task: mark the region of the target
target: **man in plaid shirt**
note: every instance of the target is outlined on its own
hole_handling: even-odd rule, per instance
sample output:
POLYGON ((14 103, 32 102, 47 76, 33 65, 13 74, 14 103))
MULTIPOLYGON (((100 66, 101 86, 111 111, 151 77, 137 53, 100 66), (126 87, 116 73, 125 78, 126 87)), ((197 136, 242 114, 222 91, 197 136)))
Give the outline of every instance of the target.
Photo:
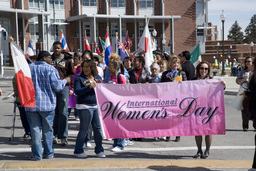
POLYGON ((36 62, 30 65, 32 81, 33 81, 35 92, 35 108, 26 108, 28 120, 30 125, 32 145, 31 144, 32 154, 30 157, 31 160, 40 160, 43 158, 50 159, 54 157, 54 150, 52 145, 53 143, 53 132, 52 127, 56 105, 56 93, 62 90, 65 86, 67 82, 70 82, 70 78, 68 77, 62 80, 61 81, 57 70, 53 66, 49 65, 52 61, 50 53, 46 51, 41 51, 39 54, 36 62), (42 154, 41 131, 42 129, 43 142, 43 146, 44 150, 42 154))

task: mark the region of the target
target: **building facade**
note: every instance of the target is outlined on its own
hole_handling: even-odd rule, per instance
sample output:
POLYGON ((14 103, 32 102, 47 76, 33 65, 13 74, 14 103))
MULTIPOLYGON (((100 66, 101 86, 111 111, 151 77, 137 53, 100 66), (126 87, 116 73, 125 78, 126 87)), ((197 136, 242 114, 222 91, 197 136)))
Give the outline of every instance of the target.
MULTIPOLYGON (((84 43, 83 39, 85 32, 90 43, 99 42, 99 37, 105 39, 106 28, 108 27, 113 50, 116 43, 116 32, 118 32, 120 41, 123 42, 127 31, 132 42, 131 52, 137 50, 137 45, 142 34, 149 16, 149 29, 151 33, 155 29, 157 33, 156 37, 159 50, 166 49, 172 54, 178 54, 185 50, 190 51, 197 43, 200 39, 202 44, 205 44, 207 27, 207 8, 208 0, 122 0, 0 0, 1 4, 0 9, 0 23, 14 39, 25 52, 30 39, 37 53, 41 50, 50 50, 54 41, 59 40, 61 30, 63 30, 70 51, 83 51, 84 43), (203 29, 204 34, 201 33, 203 29)), ((1 39, 1 45, 0 49, 2 49, 4 58, 4 65, 10 65, 8 40, 1 39)), ((200 48, 204 53, 204 45, 200 48)))

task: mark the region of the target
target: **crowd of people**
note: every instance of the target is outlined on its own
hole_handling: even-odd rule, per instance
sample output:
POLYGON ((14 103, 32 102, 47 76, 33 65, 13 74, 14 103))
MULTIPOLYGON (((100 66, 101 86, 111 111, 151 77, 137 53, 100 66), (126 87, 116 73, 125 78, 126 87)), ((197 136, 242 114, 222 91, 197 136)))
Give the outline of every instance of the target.
MULTIPOLYGON (((109 62, 108 67, 104 62, 104 56, 99 55, 86 49, 83 53, 75 53, 72 55, 62 50, 60 41, 56 41, 53 45, 53 55, 46 51, 41 51, 35 59, 35 62, 30 64, 31 74, 34 85, 36 96, 36 108, 25 108, 19 105, 18 92, 14 77, 13 85, 17 103, 19 107, 23 126, 25 131, 24 139, 31 136, 31 147, 32 153, 30 160, 42 160, 42 158, 49 159, 54 157, 54 153, 53 144, 68 145, 68 119, 73 108, 76 119, 80 121, 80 128, 76 140, 74 152, 74 156, 80 158, 86 158, 87 156, 84 152, 85 147, 91 146, 92 132, 94 136, 95 147, 94 151, 97 157, 106 158, 102 144, 103 136, 98 111, 96 96, 93 88, 99 83, 118 84, 137 84, 166 82, 211 79, 210 72, 210 65, 206 62, 202 62, 195 68, 190 61, 190 52, 184 51, 177 56, 174 55, 170 56, 166 53, 162 54, 159 50, 154 53, 154 61, 148 70, 145 66, 145 58, 142 52, 139 55, 131 54, 122 61, 120 56, 114 53, 109 56, 109 62), (41 130, 42 132, 42 138, 43 142, 41 144, 41 130)), ((206 149, 203 153, 202 146, 202 136, 196 136, 195 139, 198 150, 194 158, 207 158, 210 154, 210 148, 212 139, 212 135, 205 135, 206 149)), ((115 152, 124 150, 125 145, 133 145, 133 140, 123 139, 114 139, 113 145, 107 150, 115 152)), ((170 137, 156 137, 156 139, 163 138, 167 141, 170 141, 170 137)), ((139 137, 132 139, 135 141, 141 141, 143 137, 139 137)), ((174 141, 178 142, 182 139, 178 135, 174 141)), ((225 82, 223 84, 225 88, 225 82)))

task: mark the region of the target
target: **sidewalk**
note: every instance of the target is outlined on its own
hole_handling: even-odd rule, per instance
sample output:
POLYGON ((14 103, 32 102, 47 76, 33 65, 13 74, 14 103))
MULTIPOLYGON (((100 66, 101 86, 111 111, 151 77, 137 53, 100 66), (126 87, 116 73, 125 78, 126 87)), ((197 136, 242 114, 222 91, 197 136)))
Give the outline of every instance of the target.
POLYGON ((240 85, 236 84, 236 78, 238 77, 226 76, 217 76, 213 77, 216 79, 220 78, 224 80, 226 83, 225 95, 237 95, 240 85))

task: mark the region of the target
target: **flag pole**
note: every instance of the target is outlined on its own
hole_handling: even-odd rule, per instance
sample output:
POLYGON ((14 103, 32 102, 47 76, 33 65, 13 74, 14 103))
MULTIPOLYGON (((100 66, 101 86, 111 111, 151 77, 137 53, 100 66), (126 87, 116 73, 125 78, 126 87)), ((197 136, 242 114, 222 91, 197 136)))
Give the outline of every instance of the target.
POLYGON ((13 37, 10 36, 9 39, 10 43, 11 43, 19 50, 24 54, 22 55, 25 55, 28 60, 32 63, 34 63, 25 53, 17 44, 12 41, 14 41, 13 37))
POLYGON ((118 43, 117 45, 118 39, 118 32, 116 32, 116 54, 118 54, 118 43))

